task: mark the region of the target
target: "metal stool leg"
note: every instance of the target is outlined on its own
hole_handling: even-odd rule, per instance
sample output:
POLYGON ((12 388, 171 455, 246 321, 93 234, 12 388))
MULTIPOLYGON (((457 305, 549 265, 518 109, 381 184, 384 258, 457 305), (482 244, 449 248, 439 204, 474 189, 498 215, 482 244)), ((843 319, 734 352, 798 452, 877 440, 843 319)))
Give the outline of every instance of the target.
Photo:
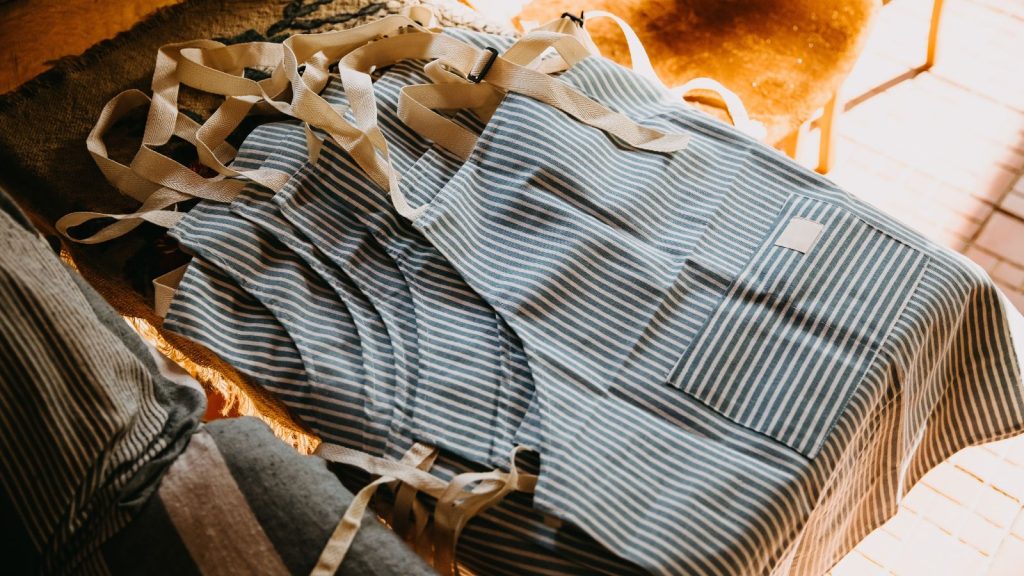
POLYGON ((797 157, 799 142, 803 126, 800 126, 776 144, 776 148, 778 149, 791 158, 795 160, 797 157))
POLYGON ((831 170, 835 159, 837 116, 841 113, 839 109, 839 97, 840 89, 837 89, 823 109, 823 113, 818 122, 820 132, 819 155, 817 172, 824 174, 831 170))
POLYGON ((936 56, 936 48, 944 0, 935 0, 933 6, 929 33, 926 59, 923 70, 928 70, 934 65, 936 56))

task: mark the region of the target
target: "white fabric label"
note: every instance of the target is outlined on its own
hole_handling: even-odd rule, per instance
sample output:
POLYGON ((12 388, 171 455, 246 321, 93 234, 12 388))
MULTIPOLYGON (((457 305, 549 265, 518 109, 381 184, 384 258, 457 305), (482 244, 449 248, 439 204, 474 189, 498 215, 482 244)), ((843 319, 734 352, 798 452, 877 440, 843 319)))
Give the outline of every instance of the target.
POLYGON ((823 229, 823 225, 813 221, 797 217, 791 219, 786 227, 776 240, 774 245, 805 253, 809 251, 820 236, 823 229))

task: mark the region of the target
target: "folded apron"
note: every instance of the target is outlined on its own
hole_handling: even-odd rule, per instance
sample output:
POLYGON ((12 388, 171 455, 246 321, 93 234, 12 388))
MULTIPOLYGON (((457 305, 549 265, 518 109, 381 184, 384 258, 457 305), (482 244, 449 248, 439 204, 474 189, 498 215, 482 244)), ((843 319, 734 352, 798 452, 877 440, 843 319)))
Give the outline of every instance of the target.
MULTIPOLYGON (((399 337, 416 338, 416 326, 411 304, 416 300, 402 297, 405 277, 352 216, 340 214, 329 237, 322 231, 316 246, 282 219, 268 191, 247 186, 230 207, 202 201, 171 232, 186 248, 198 255, 184 276, 166 319, 168 327, 210 347, 257 382, 275 393, 324 439, 372 453, 398 454, 418 439, 445 444, 418 430, 403 430, 401 405, 396 403, 396 419, 368 411, 365 397, 372 397, 372 384, 362 381, 350 361, 341 367, 331 350, 362 346, 364 375, 373 371, 365 358, 369 338, 414 350, 415 340, 402 342, 399 337), (366 423, 379 422, 389 427, 395 449, 383 449, 384 429, 366 423), (284 361, 270 370, 260 365, 265 353, 284 361), (296 379, 290 368, 295 361, 307 367, 305 377, 296 379), (351 326, 336 319, 347 308, 354 321, 351 326), (328 252, 341 263, 332 267, 324 260, 328 252), (259 319, 252 302, 265 306, 259 319), (319 248, 327 239, 334 241, 321 252, 319 248), (357 311, 363 313, 365 322, 356 321, 357 311), (356 408, 340 413, 338 405, 356 408), (406 328, 388 332, 388 325, 406 328)), ((483 514, 462 537, 466 550, 459 559, 493 572, 494 560, 515 553, 520 560, 503 562, 506 573, 633 573, 637 568, 611 555, 580 530, 556 524, 532 508, 529 496, 516 496, 483 514)), ((235 162, 248 165, 254 156, 263 159, 259 166, 300 173, 284 189, 303 186, 305 144, 302 128, 289 122, 261 126, 248 137, 235 162)), ((444 480, 479 468, 457 457, 467 453, 478 462, 506 465, 511 442, 494 449, 493 424, 487 422, 478 433, 488 439, 483 450, 466 450, 467 440, 458 439, 454 453, 443 452, 431 472, 444 480)), ((491 311, 481 323, 465 328, 473 342, 461 344, 481 357, 490 352, 496 365, 505 371, 514 353, 518 380, 530 383, 521 344, 484 341, 470 330, 494 333, 495 315, 491 311)), ((397 66, 380 81, 378 90, 391 96, 388 114, 394 115, 398 86, 423 79, 422 74, 388 83, 404 70, 397 66)), ((489 386, 504 394, 510 379, 495 369, 492 382, 477 382, 477 390, 489 386)), ((445 384, 465 375, 435 368, 435 378, 445 384)), ((522 417, 502 418, 512 436, 522 417)), ((343 100, 331 86, 325 97, 341 105, 343 100)), ((432 346, 445 348, 450 338, 433 337, 432 346)), ((414 380, 406 384, 413 399, 420 393, 414 380)), ((439 429, 444 430, 444 420, 429 412, 439 429)), ((417 416, 430 408, 420 401, 417 416)), ((520 414, 525 412, 528 397, 520 402, 520 414)), ((419 67, 405 66, 409 74, 419 67)))
MULTIPOLYGON (((572 520, 616 553, 654 571, 688 574, 763 573, 780 565, 810 572, 827 570, 836 546, 818 520, 852 511, 856 498, 893 492, 923 457, 935 464, 958 447, 1018 430, 1024 417, 1019 371, 997 290, 977 268, 747 137, 679 104, 666 103, 661 91, 607 60, 588 57, 561 78, 601 102, 655 128, 692 135, 687 149, 669 155, 639 151, 536 100, 509 93, 488 123, 468 161, 425 204, 409 198, 422 211, 413 224, 508 323, 524 343, 534 381, 543 463, 534 502, 556 516, 572 520), (935 434, 925 436, 914 460, 878 469, 878 450, 891 436, 865 442, 880 417, 891 417, 897 430, 920 430, 922 422, 902 422, 886 412, 901 392, 927 410, 939 395, 947 403, 932 419, 947 419, 935 434), (826 491, 833 474, 841 472, 851 492, 826 491), (968 381, 952 377, 962 394, 942 396, 951 384, 951 372, 975 375, 968 381)), ((870 516, 884 518, 894 506, 875 506, 870 516)))
MULTIPOLYGON (((524 442, 542 455, 534 506, 578 526, 617 555, 649 571, 684 574, 822 573, 851 545, 895 510, 897 495, 958 448, 1015 432, 1024 421, 1020 373, 998 291, 980 270, 736 131, 666 99, 666 92, 606 60, 588 57, 561 76, 568 84, 651 127, 692 136, 687 149, 670 154, 639 151, 536 100, 510 93, 487 123, 467 163, 428 145, 399 123, 387 73, 375 85, 380 120, 410 204, 423 208, 411 225, 396 214, 390 199, 336 146, 326 141, 317 163, 303 168, 273 199, 295 238, 304 238, 337 270, 344 271, 375 309, 391 339, 406 325, 416 332, 405 344, 416 382, 395 382, 396 429, 386 433, 360 422, 360 435, 384 434, 390 451, 414 439, 429 441, 481 463, 494 461, 500 448, 524 442), (395 296, 350 272, 378 265, 403 278, 402 309, 384 303, 395 296), (389 259, 368 265, 352 256, 372 241, 389 259)), ((274 238, 277 221, 234 207, 253 221, 251 245, 274 253, 257 267, 252 287, 292 337, 311 374, 321 371, 317 351, 346 346, 298 311, 350 306, 311 264, 314 252, 274 238)), ((386 418, 354 371, 333 383, 360 400, 346 417, 386 418)), ((349 312, 343 330, 359 348, 358 315, 349 312)))

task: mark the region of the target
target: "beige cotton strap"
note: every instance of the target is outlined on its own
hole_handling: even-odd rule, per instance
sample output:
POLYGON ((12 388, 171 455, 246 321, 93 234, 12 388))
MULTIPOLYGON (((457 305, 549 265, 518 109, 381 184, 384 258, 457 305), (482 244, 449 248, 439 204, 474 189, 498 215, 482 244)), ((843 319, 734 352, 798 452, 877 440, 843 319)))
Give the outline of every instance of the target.
POLYGON ((537 71, 518 65, 498 57, 486 81, 509 91, 525 95, 559 109, 581 122, 615 136, 631 147, 651 152, 671 153, 684 149, 689 139, 688 135, 662 132, 639 124, 621 113, 612 110, 586 96, 568 84, 537 71))
MULTIPOLYGON (((90 152, 107 179, 123 193, 144 202, 136 212, 129 214, 110 214, 98 212, 80 212, 67 215, 56 223, 58 230, 72 241, 93 244, 108 241, 127 233, 146 221, 165 227, 173 226, 183 215, 166 209, 183 200, 200 198, 221 202, 230 202, 249 180, 275 190, 282 188, 291 175, 272 169, 237 171, 226 166, 236 151, 225 141, 229 134, 254 110, 264 97, 277 96, 289 87, 283 73, 276 70, 270 78, 258 82, 243 77, 245 67, 270 67, 280 63, 282 49, 279 44, 253 43, 227 46, 211 41, 194 41, 163 46, 158 54, 153 83, 153 99, 136 90, 127 91, 117 96, 106 105, 87 142, 90 152), (149 104, 143 142, 129 167, 110 159, 102 138, 112 125, 131 110, 149 104), (178 111, 177 94, 181 83, 227 97, 205 124, 200 125, 178 111), (171 136, 178 136, 195 146, 201 163, 218 173, 208 179, 155 150, 170 140, 171 136), (74 238, 66 232, 71 228, 102 218, 115 219, 114 223, 87 238, 74 238)), ((312 89, 321 89, 327 82, 327 73, 314 65, 301 76, 312 89)))
POLYGON ((252 42, 230 45, 222 45, 215 47, 187 47, 180 49, 175 72, 178 82, 204 92, 225 96, 259 96, 266 94, 276 96, 289 86, 284 71, 276 72, 283 56, 282 44, 263 42, 252 42), (245 68, 271 69, 275 72, 268 77, 258 81, 244 77, 245 68))
POLYGON ((131 163, 131 169, 144 178, 162 186, 197 197, 220 201, 228 201, 236 195, 244 183, 220 178, 205 178, 186 166, 159 152, 158 148, 168 143, 174 134, 174 126, 179 113, 177 101, 180 83, 177 77, 177 70, 181 50, 188 48, 200 48, 211 49, 221 47, 221 43, 205 40, 165 45, 159 49, 152 85, 153 94, 141 145, 131 163))
POLYGON ((610 12, 599 10, 588 10, 583 13, 584 29, 589 22, 600 19, 610 19, 617 25, 626 40, 631 62, 631 67, 634 72, 645 77, 663 87, 663 85, 652 65, 646 50, 642 42, 629 24, 622 18, 610 12))
MULTIPOLYGON (((133 214, 113 214, 98 212, 77 212, 66 215, 57 221, 56 227, 59 232, 70 240, 78 243, 93 244, 104 242, 120 236, 132 230, 145 221, 166 227, 171 226, 180 219, 181 213, 165 210, 178 202, 189 199, 191 195, 155 183, 141 175, 132 168, 110 158, 104 139, 107 132, 115 123, 133 110, 151 104, 151 99, 139 90, 129 90, 119 94, 109 101, 102 111, 99 120, 87 137, 87 148, 106 178, 121 192, 143 202, 142 206, 133 214), (77 238, 70 235, 68 230, 96 219, 113 219, 115 222, 86 238, 77 238)), ((183 114, 178 113, 171 133, 192 144, 196 143, 201 126, 183 114)), ((234 157, 235 149, 223 141, 209 153, 220 160, 234 157)))
MULTIPOLYGON (((638 126, 530 66, 547 48, 554 48, 569 66, 591 53, 577 38, 590 38, 565 20, 527 36, 510 51, 507 58, 490 59, 490 53, 443 35, 426 32, 422 25, 408 16, 391 16, 353 29, 317 34, 294 35, 280 45, 260 42, 228 46, 207 39, 164 45, 158 52, 145 131, 140 148, 128 168, 110 160, 102 139, 90 138, 89 147, 102 171, 121 191, 143 202, 160 191, 160 195, 134 214, 120 215, 116 223, 85 240, 94 243, 117 237, 146 220, 156 223, 174 222, 179 217, 165 209, 186 198, 199 198, 226 203, 234 198, 248 180, 278 191, 290 176, 271 169, 239 170, 227 167, 235 152, 224 141, 247 115, 273 110, 306 122, 310 158, 317 158, 320 139, 313 137, 313 126, 335 140, 380 186, 395 190, 395 203, 406 216, 414 212, 397 189, 398 178, 391 167, 386 143, 377 125, 372 83, 362 66, 381 65, 412 57, 444 60, 448 67, 468 77, 484 62, 495 64, 486 84, 499 91, 515 90, 559 107, 580 120, 604 129, 639 148, 663 151, 673 146, 663 136, 638 126), (177 110, 180 85, 224 96, 225 100, 205 123, 197 127, 177 110), (201 163, 217 173, 207 178, 159 152, 159 148, 181 131, 196 148, 201 163), (339 60, 342 79, 356 120, 355 126, 318 94, 328 80, 328 65, 339 60), (258 81, 244 77, 245 67, 274 68, 269 77, 258 81), (553 30, 569 31, 578 36, 559 34, 553 30), (373 40, 372 48, 360 50, 373 40)), ((133 94, 114 100, 99 120, 96 131, 103 134, 123 111, 142 104, 145 96, 133 94)), ((467 98, 444 96, 447 101, 472 102, 485 118, 495 105, 495 96, 485 96, 482 89, 468 88, 473 91, 467 98)), ((445 143, 466 155, 472 147, 465 131, 458 132, 445 143)), ((435 115, 432 119, 418 120, 424 129, 440 131, 454 125, 435 115)), ((106 215, 99 213, 79 213, 64 221, 63 229, 106 215)), ((415 117, 428 118, 437 99, 425 105, 407 107, 415 117)))
POLYGON ((256 574, 263 576, 286 576, 291 573, 275 544, 265 531, 260 515, 239 485, 227 460, 210 434, 201 429, 190 438, 187 448, 175 459, 161 479, 156 493, 179 542, 187 551, 187 557, 198 572, 206 576, 245 576, 256 574))
MULTIPOLYGON (((281 188, 280 173, 265 170, 237 171, 221 163, 211 152, 211 145, 225 140, 247 116, 267 110, 278 111, 271 103, 290 87, 288 76, 281 65, 284 49, 281 44, 258 42, 206 49, 186 48, 181 50, 177 73, 179 81, 183 84, 206 92, 226 96, 225 101, 199 130, 196 147, 201 163, 224 176, 243 177, 275 190, 281 188), (273 69, 271 75, 263 80, 256 81, 244 77, 245 68, 273 69)), ((310 57, 306 68, 300 76, 304 87, 314 92, 320 92, 329 80, 326 57, 320 52, 310 57)))
POLYGON ((397 111, 399 119, 416 132, 456 155, 464 161, 468 159, 477 142, 477 137, 474 133, 435 111, 436 109, 479 108, 493 109, 501 102, 502 94, 489 86, 481 84, 462 85, 414 85, 403 87, 400 91, 397 111))
MULTIPOLYGON (((140 90, 127 90, 115 96, 104 106, 96 123, 91 130, 86 141, 87 148, 95 163, 106 179, 121 192, 139 201, 143 201, 161 186, 138 175, 127 166, 110 158, 104 137, 114 124, 133 110, 150 103, 151 99, 140 90)), ((193 128, 198 129, 198 124, 193 128)))
POLYGON ((670 93, 674 99, 682 98, 695 91, 707 91, 716 95, 723 103, 731 121, 736 128, 755 139, 762 140, 766 134, 766 130, 763 124, 754 121, 750 118, 746 109, 739 96, 717 81, 704 77, 700 77, 691 80, 682 85, 670 89, 670 93))
POLYGON ((409 478, 410 471, 419 472, 429 479, 434 478, 419 468, 420 463, 436 457, 437 449, 424 444, 417 443, 405 454, 400 462, 393 462, 373 457, 367 454, 336 445, 321 443, 315 453, 329 461, 348 464, 359 467, 379 476, 356 494, 325 546, 310 576, 333 576, 341 565, 358 531, 371 499, 380 486, 397 480, 409 478))
POLYGON ((242 177, 273 189, 279 189, 288 177, 279 172, 264 169, 237 171, 226 168, 224 160, 212 153, 267 94, 266 90, 270 86, 274 96, 284 91, 287 86, 280 72, 260 82, 254 82, 256 94, 244 93, 234 96, 233 80, 248 86, 251 81, 242 76, 246 66, 264 66, 274 62, 274 55, 280 61, 281 47, 267 43, 250 43, 227 47, 218 42, 203 40, 166 45, 159 50, 152 84, 153 96, 142 144, 131 164, 133 171, 158 184, 200 198, 223 202, 233 199, 245 183, 237 180, 220 178, 206 178, 156 150, 169 141, 173 131, 168 129, 168 121, 179 114, 177 101, 180 86, 187 80, 206 92, 227 95, 222 104, 197 132, 195 144, 202 163, 222 176, 242 177), (213 54, 206 62, 198 63, 193 59, 198 54, 213 54), (227 67, 228 71, 216 69, 214 65, 227 67), (184 64, 186 68, 184 73, 179 68, 184 64))
MULTIPOLYGON (((121 192, 142 202, 161 186, 141 176, 130 167, 110 158, 104 139, 108 131, 120 120, 134 110, 150 104, 151 98, 139 90, 131 89, 118 94, 105 105, 97 122, 87 137, 87 148, 95 162, 107 180, 121 192)), ((194 144, 201 126, 186 115, 177 113, 171 128, 172 134, 194 144)), ((219 159, 230 159, 235 155, 235 149, 226 143, 222 143, 210 152, 219 159)))
MULTIPOLYGON (((392 528, 409 542, 413 543, 422 536, 428 521, 427 511, 416 497, 419 491, 413 486, 409 484, 399 483, 392 512, 392 528), (408 524, 412 518, 412 525, 408 524)), ((422 470, 430 470, 437 458, 438 452, 434 451, 432 455, 421 461, 416 467, 422 470)))
POLYGON ((501 56, 507 60, 525 67, 533 67, 539 58, 549 49, 553 49, 564 62, 570 68, 589 56, 596 54, 575 36, 547 30, 539 29, 526 34, 501 56))
MULTIPOLYGON (((424 72, 433 84, 446 84, 450 83, 464 86, 470 84, 461 74, 449 68, 443 59, 439 59, 428 62, 423 68, 424 72)), ((475 115, 484 123, 488 122, 496 109, 498 104, 504 95, 501 91, 489 86, 491 92, 494 93, 493 102, 489 100, 484 106, 476 108, 470 108, 475 115)), ((421 134, 429 139, 434 139, 426 134, 421 134)))
MULTIPOLYGON (((489 83, 473 83, 450 71, 438 82, 437 74, 431 74, 431 70, 441 64, 445 70, 449 70, 445 60, 438 58, 424 67, 436 83, 403 87, 400 92, 397 112, 401 121, 421 135, 466 161, 478 142, 475 134, 435 110, 471 108, 482 121, 487 122, 505 95, 504 91, 489 83)), ((558 53, 564 68, 572 66, 592 54, 574 37, 545 30, 536 30, 529 33, 507 50, 503 57, 524 66, 539 68, 539 60, 545 51, 552 47, 558 53)))
POLYGON ((422 5, 405 6, 399 14, 413 21, 420 26, 431 31, 439 32, 442 29, 436 13, 430 6, 422 5))
MULTIPOLYGON (((488 83, 474 84, 448 66, 442 57, 423 66, 425 73, 436 84, 457 84, 458 88, 446 89, 440 86, 426 85, 409 86, 402 89, 398 105, 398 117, 412 129, 465 160, 476 143, 476 136, 435 110, 441 108, 454 109, 469 108, 484 122, 488 122, 504 96, 504 91, 488 83)), ((555 31, 563 27, 548 25, 529 32, 509 48, 502 57, 511 61, 549 74, 566 70, 585 58, 596 53, 574 36, 555 31), (553 49, 558 57, 541 59, 549 49, 553 49)), ((564 24, 568 19, 558 19, 555 23, 564 24)), ((581 30, 573 25, 572 30, 581 30)))
MULTIPOLYGON (((355 535, 372 496, 381 485, 399 481, 404 485, 399 491, 399 501, 403 498, 402 489, 408 486, 415 489, 405 495, 422 492, 436 499, 433 527, 429 531, 429 543, 414 542, 418 550, 428 556, 432 553, 434 566, 442 575, 453 575, 458 573, 455 557, 457 540, 466 524, 475 516, 498 503, 510 493, 516 491, 531 492, 536 488, 537 476, 521 473, 517 467, 517 454, 526 448, 518 447, 512 453, 509 472, 498 470, 480 473, 466 473, 455 476, 450 482, 445 482, 426 472, 436 457, 437 450, 417 442, 399 463, 341 446, 323 443, 315 453, 327 460, 356 467, 380 477, 358 493, 329 541, 313 574, 333 574, 340 565, 355 535)), ((427 534, 425 515, 416 517, 415 534, 427 534)), ((412 500, 412 506, 402 502, 401 511, 406 514, 410 508, 416 509, 416 501, 412 500)))
POLYGON ((537 31, 548 31, 571 36, 583 45, 590 54, 600 55, 600 51, 592 39, 589 33, 582 24, 582 19, 572 16, 567 13, 563 13, 561 17, 550 21, 542 25, 537 26, 535 22, 524 28, 527 34, 537 31))
MULTIPOLYGON (((135 213, 118 215, 92 212, 70 214, 57 224, 62 232, 97 218, 112 218, 118 221, 86 239, 68 238, 77 242, 98 243, 118 237, 147 221, 162 225, 173 225, 182 215, 164 210, 183 199, 200 198, 221 202, 230 202, 244 186, 244 180, 254 181, 275 191, 281 188, 290 176, 277 170, 263 169, 240 171, 227 167, 235 152, 224 140, 251 113, 290 108, 291 104, 278 102, 276 98, 298 83, 308 92, 319 92, 328 80, 326 55, 316 52, 308 53, 302 63, 309 64, 300 75, 298 65, 282 66, 284 46, 271 43, 251 43, 228 46, 208 39, 165 45, 159 50, 152 84, 153 100, 137 90, 117 96, 106 107, 86 144, 106 178, 121 191, 140 201, 149 201, 135 213), (102 136, 122 115, 144 104, 150 104, 143 141, 129 167, 109 159, 102 136), (225 101, 203 125, 196 124, 178 111, 178 92, 181 84, 226 97, 225 101), (217 172, 216 176, 207 178, 157 151, 176 134, 195 145, 201 163, 217 172), (275 68, 269 78, 257 82, 243 76, 245 67, 275 68)), ((415 24, 407 18, 397 17, 362 28, 363 41, 375 35, 415 24)), ((315 155, 319 148, 311 148, 310 153, 315 155)), ((349 139, 359 137, 353 131, 349 139)))
POLYGON ((150 195, 136 212, 127 214, 115 214, 86 211, 69 213, 58 220, 55 225, 59 233, 74 242, 82 244, 99 244, 124 235, 145 222, 149 222, 163 228, 173 227, 184 214, 166 209, 181 201, 188 200, 189 196, 168 188, 162 188, 150 195), (75 237, 70 234, 71 229, 98 219, 108 219, 114 221, 90 236, 82 238, 75 237))
POLYGON ((435 535, 434 567, 440 574, 453 576, 458 573, 456 558, 456 546, 462 532, 469 520, 501 502, 509 494, 517 491, 533 493, 536 488, 537 476, 520 473, 517 464, 517 455, 525 447, 515 447, 510 460, 509 472, 498 470, 482 473, 467 473, 456 476, 438 500, 434 513, 435 535), (467 487, 475 484, 474 488, 467 491, 467 487))
MULTIPOLYGON (((213 41, 203 40, 165 45, 159 50, 152 85, 153 93, 142 143, 129 167, 110 161, 100 137, 118 118, 132 108, 151 101, 140 92, 116 98, 108 106, 94 130, 97 138, 90 138, 90 149, 104 173, 122 191, 145 203, 136 213, 116 215, 94 212, 71 213, 58 223, 62 232, 97 218, 112 218, 117 221, 86 239, 69 238, 77 242, 99 243, 121 236, 146 221, 161 225, 174 225, 182 215, 165 209, 190 197, 229 203, 246 184, 245 180, 254 181, 275 191, 280 189, 291 175, 270 169, 236 171, 225 164, 235 156, 224 139, 261 104, 272 110, 289 114, 327 131, 366 166, 372 167, 372 150, 360 132, 343 120, 343 115, 318 95, 328 80, 327 70, 330 60, 374 38, 420 25, 406 17, 394 16, 350 30, 292 37, 282 45, 267 43, 251 43, 228 46, 213 41), (178 112, 178 91, 182 84, 227 98, 203 125, 197 125, 178 112), (156 150, 176 134, 195 145, 202 164, 217 172, 217 176, 206 178, 156 150), (275 67, 270 77, 257 82, 243 77, 245 67, 275 67), (290 88, 293 92, 290 103, 276 100, 290 88), (185 133, 177 129, 183 120, 190 130, 185 133), (296 59, 295 46, 302 57, 296 59), (299 73, 300 62, 306 68, 299 73)), ((314 159, 320 150, 317 144, 308 151, 314 159)))
POLYGON ((152 283, 154 291, 154 311, 159 318, 164 318, 169 310, 171 303, 179 285, 185 274, 188 268, 188 264, 185 264, 153 279, 152 283))
MULTIPOLYGON (((388 150, 377 124, 376 108, 369 70, 405 59, 416 58, 424 59, 443 58, 448 66, 468 77, 482 74, 486 70, 485 82, 502 90, 520 93, 560 109, 580 121, 614 135, 632 147, 655 152, 674 152, 686 147, 688 135, 668 134, 638 124, 627 117, 596 102, 566 83, 540 72, 508 60, 487 50, 481 50, 446 36, 425 33, 414 33, 401 36, 386 38, 352 51, 339 62, 339 70, 357 126, 381 155, 372 158, 377 165, 371 176, 390 193, 397 212, 412 220, 422 213, 423 207, 413 208, 398 188, 398 178, 391 166, 388 150)), ((442 84, 436 89, 440 92, 451 92, 460 88, 454 84, 442 84)))
POLYGON ((585 10, 579 17, 571 16, 567 13, 560 18, 547 23, 543 26, 528 28, 528 32, 546 30, 571 35, 581 42, 591 53, 600 55, 600 51, 593 41, 586 27, 588 23, 594 20, 606 18, 612 20, 618 27, 626 40, 633 71, 661 85, 661 82, 653 68, 648 55, 640 39, 630 25, 622 18, 610 12, 599 10, 585 10))
POLYGON ((325 63, 333 63, 356 48, 378 38, 411 30, 425 30, 420 24, 405 16, 395 15, 347 30, 293 36, 283 42, 283 60, 281 67, 290 82, 292 90, 290 102, 267 101, 281 112, 303 121, 324 131, 334 140, 377 182, 387 184, 388 174, 381 172, 375 157, 374 147, 364 132, 347 122, 342 114, 303 81, 298 73, 299 65, 307 62, 319 54, 325 63))

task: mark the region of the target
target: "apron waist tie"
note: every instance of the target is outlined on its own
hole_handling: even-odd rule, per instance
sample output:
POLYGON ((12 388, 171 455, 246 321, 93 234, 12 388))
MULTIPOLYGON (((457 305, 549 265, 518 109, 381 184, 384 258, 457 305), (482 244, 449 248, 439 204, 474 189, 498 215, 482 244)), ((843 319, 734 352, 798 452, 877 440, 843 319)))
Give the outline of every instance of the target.
POLYGON ((389 460, 335 444, 322 443, 314 453, 328 461, 356 467, 378 477, 357 493, 326 544, 311 574, 315 576, 333 575, 337 572, 354 539, 370 501, 380 486, 400 484, 394 504, 392 527, 409 541, 420 555, 432 561, 433 566, 442 576, 458 575, 455 553, 458 538, 470 519, 498 503, 512 491, 534 492, 537 476, 520 472, 515 461, 522 446, 513 449, 508 472, 498 469, 487 472, 470 472, 457 475, 448 483, 428 473, 438 455, 438 448, 420 443, 414 444, 398 462, 389 460), (432 525, 425 507, 415 496, 421 491, 437 500, 432 525))

